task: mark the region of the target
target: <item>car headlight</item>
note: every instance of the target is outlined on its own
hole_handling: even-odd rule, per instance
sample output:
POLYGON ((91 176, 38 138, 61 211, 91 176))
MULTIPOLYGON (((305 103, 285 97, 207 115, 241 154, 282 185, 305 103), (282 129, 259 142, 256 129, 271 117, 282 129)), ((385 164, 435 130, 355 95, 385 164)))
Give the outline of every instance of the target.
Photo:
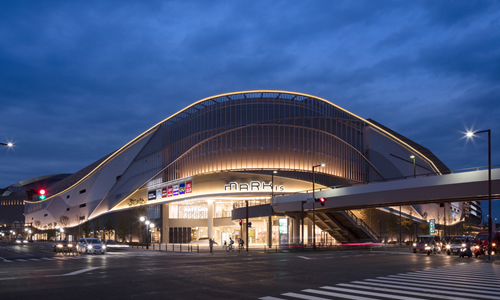
POLYGON ((464 247, 465 249, 466 246, 465 242, 464 244, 463 242, 462 247, 464 247))
POLYGON ((87 248, 89 249, 93 249, 93 246, 92 245, 88 245, 87 248))
POLYGON ((55 247, 62 248, 64 246, 61 244, 59 244, 55 247))
POLYGON ((73 245, 72 244, 68 244, 68 247, 73 247, 73 245))
POLYGON ((21 241, 17 240, 16 243, 21 243, 21 241))
POLYGON ((496 245, 496 243, 492 243, 492 246, 495 247, 496 245))
POLYGON ((425 247, 428 247, 428 244, 425 244, 425 247))
POLYGON ((28 241, 26 240, 24 240, 23 243, 28 243, 28 241))
POLYGON ((476 249, 480 249, 480 246, 476 245, 475 247, 476 249))
POLYGON ((426 246, 425 249, 426 250, 430 250, 432 248, 430 246, 426 246))
POLYGON ((414 248, 416 245, 416 243, 413 243, 414 248))
POLYGON ((450 249, 452 247, 450 245, 446 245, 446 249, 450 249))
POLYGON ((106 249, 106 246, 104 245, 103 244, 102 249, 106 249))

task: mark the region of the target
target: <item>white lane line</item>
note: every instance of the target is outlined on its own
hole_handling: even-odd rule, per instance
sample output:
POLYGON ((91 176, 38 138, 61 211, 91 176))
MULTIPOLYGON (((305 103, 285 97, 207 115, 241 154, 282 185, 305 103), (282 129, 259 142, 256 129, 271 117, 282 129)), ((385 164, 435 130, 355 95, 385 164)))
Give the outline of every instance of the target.
MULTIPOLYGON (((342 286, 354 288, 359 289, 365 289, 384 292, 395 293, 404 294, 412 296, 428 297, 430 295, 427 293, 423 293, 408 291, 402 291, 392 288, 393 289, 385 288, 379 288, 375 287, 358 285, 352 284, 348 284, 340 283, 342 284, 337 284, 337 286, 342 286)), ((451 296, 444 295, 440 295, 439 297, 440 299, 455 300, 470 300, 470 298, 451 297, 451 296)))
POLYGON ((290 293, 281 294, 284 296, 297 298, 301 299, 312 300, 327 300, 329 299, 318 297, 313 296, 298 294, 299 293, 294 293, 288 292, 290 293))
POLYGON ((52 258, 42 257, 40 258, 44 260, 50 260, 48 261, 54 260, 52 258))
MULTIPOLYGON (((364 295, 368 296, 383 297, 392 299, 407 300, 421 300, 421 298, 406 297, 404 296, 392 295, 380 293, 371 292, 354 290, 350 289, 334 287, 326 286, 320 288, 341 292, 345 292, 364 295)), ((331 292, 327 292, 314 290, 303 290, 303 292, 308 292, 320 294, 330 296, 334 296, 336 295, 331 295, 331 292)))
POLYGON ((297 256, 298 258, 307 259, 311 259, 311 258, 303 256, 297 256))
POLYGON ((13 280, 17 278, 15 278, 0 278, 0 280, 13 280))
POLYGON ((102 267, 93 267, 95 268, 90 268, 84 269, 77 271, 72 272, 70 273, 58 275, 48 275, 44 277, 52 277, 69 276, 77 275, 79 274, 91 271, 101 268, 102 267))
POLYGON ((260 300, 284 300, 286 299, 274 297, 268 296, 264 297, 258 299, 260 300))
POLYGON ((28 259, 31 261, 42 261, 40 259, 30 258, 32 259, 28 259))
POLYGON ((24 262, 28 260, 20 259, 16 259, 17 260, 15 261, 24 262))

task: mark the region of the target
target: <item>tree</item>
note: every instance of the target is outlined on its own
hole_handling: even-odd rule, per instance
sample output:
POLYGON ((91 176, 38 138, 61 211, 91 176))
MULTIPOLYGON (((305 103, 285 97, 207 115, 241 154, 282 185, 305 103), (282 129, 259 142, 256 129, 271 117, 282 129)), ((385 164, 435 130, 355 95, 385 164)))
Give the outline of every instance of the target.
POLYGON ((94 238, 98 238, 98 235, 100 230, 100 226, 99 219, 95 219, 94 221, 94 225, 93 229, 94 233, 94 238))
POLYGON ((394 216, 394 211, 391 207, 390 209, 389 216, 387 220, 387 228, 389 235, 392 241, 393 236, 398 232, 398 224, 395 214, 394 216))
POLYGON ((77 239, 81 237, 81 226, 82 220, 83 220, 85 219, 81 217, 85 217, 80 213, 82 212, 79 212, 75 214, 76 222, 78 224, 77 228, 78 226, 78 237, 77 239))
POLYGON ((86 238, 88 238, 90 235, 91 229, 89 220, 82 224, 84 225, 82 227, 83 233, 86 238))
POLYGON ((408 235, 408 234, 410 235, 410 239, 413 239, 413 225, 412 210, 410 206, 410 208, 409 217, 402 220, 402 226, 404 226, 406 234, 408 235))
POLYGON ((420 227, 422 230, 423 234, 428 234, 429 232, 429 227, 427 217, 428 219, 428 213, 426 212, 425 211, 422 215, 422 221, 420 225, 420 227))
POLYGON ((121 241, 123 242, 129 233, 129 224, 126 217, 122 216, 121 215, 118 221, 118 225, 116 230, 116 234, 120 240, 121 241))
POLYGON ((68 216, 62 215, 61 215, 59 219, 59 223, 60 223, 62 228, 65 228, 69 226, 70 222, 70 218, 68 216))
POLYGON ((104 229, 105 233, 104 232, 105 236, 108 235, 108 239, 111 239, 111 237, 113 229, 113 223, 111 219, 107 219, 105 225, 104 229))
POLYGON ((134 207, 132 215, 132 219, 133 218, 131 223, 136 225, 135 229, 140 233, 142 224, 139 220, 140 217, 146 216, 147 211, 146 206, 145 207, 146 201, 142 198, 140 198, 136 199, 132 198, 130 199, 129 200, 129 205, 130 207, 134 207))

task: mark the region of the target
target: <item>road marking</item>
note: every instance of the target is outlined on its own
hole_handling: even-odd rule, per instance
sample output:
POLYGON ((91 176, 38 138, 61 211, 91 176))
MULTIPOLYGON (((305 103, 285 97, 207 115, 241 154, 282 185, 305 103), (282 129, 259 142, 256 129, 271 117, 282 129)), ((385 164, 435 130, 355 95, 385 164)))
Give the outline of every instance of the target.
POLYGON ((0 280, 13 280, 17 278, 15 278, 0 278, 0 280))
POLYGON ((16 259, 16 261, 24 262, 28 260, 20 259, 16 259))
MULTIPOLYGON (((384 297, 392 299, 409 300, 421 300, 421 298, 406 297, 402 296, 392 295, 379 293, 363 291, 349 289, 334 287, 333 287, 326 286, 321 288, 341 292, 357 293, 358 294, 369 296, 384 297)), ((305 292, 309 292, 314 293, 331 296, 337 296, 336 293, 327 292, 315 290, 302 290, 305 292), (336 294, 334 295, 331 294, 336 294)))
POLYGON ((264 297, 258 299, 260 300, 284 300, 286 299, 274 297, 268 296, 264 297))
POLYGON ((70 273, 58 275, 48 275, 44 277, 53 277, 68 276, 72 276, 80 274, 87 272, 93 271, 93 270, 101 268, 102 267, 93 267, 95 268, 90 268, 84 269, 77 271, 72 272, 70 273))
MULTIPOLYGON (((352 284, 338 284, 338 286, 353 287, 351 288, 362 289, 366 289, 384 292, 389 292, 403 294, 414 296, 428 297, 430 295, 427 293, 423 293, 407 291, 401 291, 397 289, 397 286, 395 286, 391 289, 387 288, 379 288, 375 287, 358 285, 352 284)), ((470 298, 466 298, 454 297, 444 295, 440 295, 439 297, 440 299, 457 300, 470 300, 470 298)), ((321 288, 325 288, 327 287, 323 287, 321 288)))
MULTIPOLYGON (((325 300, 325 298, 312 296, 299 294, 297 293, 285 293, 284 296, 292 297, 309 300, 325 300)), ((372 298, 360 297, 358 296, 341 294, 337 293, 330 293, 331 296, 335 296, 354 300, 375 300, 372 298)))
POLYGON ((40 259, 32 258, 28 260, 32 261, 40 261, 40 259))
POLYGON ((311 258, 303 256, 297 256, 298 258, 307 259, 311 259, 311 258))

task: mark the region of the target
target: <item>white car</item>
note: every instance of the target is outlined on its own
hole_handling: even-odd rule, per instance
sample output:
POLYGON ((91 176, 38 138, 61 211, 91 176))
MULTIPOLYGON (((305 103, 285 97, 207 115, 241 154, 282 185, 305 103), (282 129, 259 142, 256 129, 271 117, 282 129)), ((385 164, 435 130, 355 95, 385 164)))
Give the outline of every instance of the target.
POLYGON ((24 238, 20 237, 21 238, 17 238, 16 241, 17 244, 24 244, 29 242, 24 238))
POLYGON ((77 251, 80 252, 97 254, 99 253, 104 255, 106 251, 106 247, 99 239, 95 238, 82 238, 78 241, 77 246, 77 251))

